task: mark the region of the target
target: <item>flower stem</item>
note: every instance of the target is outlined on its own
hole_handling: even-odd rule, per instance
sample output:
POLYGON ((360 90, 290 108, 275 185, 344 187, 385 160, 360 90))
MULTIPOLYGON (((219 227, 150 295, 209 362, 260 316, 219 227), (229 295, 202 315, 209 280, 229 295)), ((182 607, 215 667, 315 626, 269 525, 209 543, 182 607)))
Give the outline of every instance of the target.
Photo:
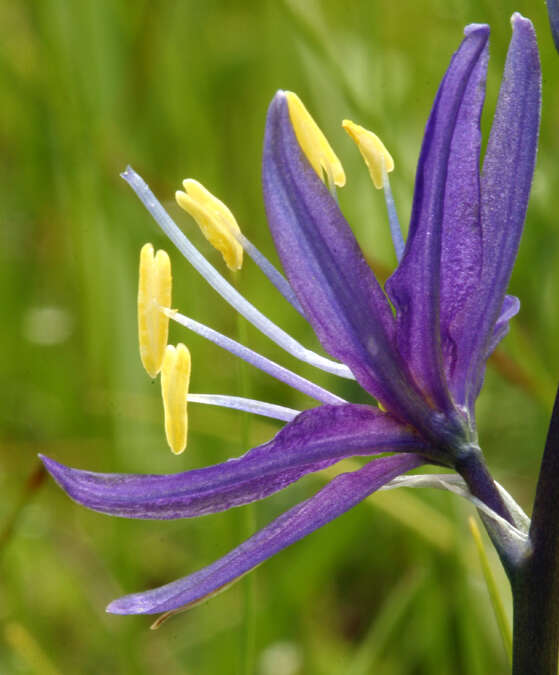
POLYGON ((496 485, 487 468, 482 454, 480 450, 477 446, 471 446, 455 464, 455 470, 460 474, 467 484, 472 494, 509 522, 513 524, 513 519, 504 503, 496 485))
POLYGON ((557 486, 559 482, 559 394, 558 390, 552 415, 540 470, 530 530, 531 547, 511 580, 514 610, 513 647, 513 675, 523 675, 530 672, 536 675, 556 675, 558 666, 559 624, 559 501, 557 497, 557 486))

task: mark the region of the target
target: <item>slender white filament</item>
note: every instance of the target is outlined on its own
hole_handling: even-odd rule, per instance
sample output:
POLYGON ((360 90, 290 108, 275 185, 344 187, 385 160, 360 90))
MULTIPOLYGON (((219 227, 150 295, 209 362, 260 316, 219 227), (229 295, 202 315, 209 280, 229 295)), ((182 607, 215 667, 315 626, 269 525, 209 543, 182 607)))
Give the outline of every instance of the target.
POLYGON ((516 538, 521 539, 527 537, 530 525, 530 519, 507 491, 499 483, 495 483, 503 499, 515 522, 515 527, 509 523, 476 497, 472 495, 466 483, 460 476, 453 474, 417 474, 396 477, 380 489, 385 490, 401 487, 424 488, 434 488, 441 489, 451 492, 467 499, 475 505, 480 511, 502 527, 516 538))
POLYGON ((306 348, 271 321, 243 297, 205 258, 193 245, 170 217, 144 181, 130 166, 121 175, 129 184, 163 231, 193 266, 224 299, 264 334, 293 356, 318 368, 348 379, 355 379, 349 368, 342 364, 321 356, 306 348))
POLYGON ((257 400, 236 396, 205 394, 193 394, 189 393, 187 399, 189 403, 197 403, 229 408, 288 422, 295 418, 301 411, 296 410, 282 406, 268 403, 257 400))
POLYGON ((387 172, 384 167, 384 161, 383 164, 383 188, 388 215, 391 234, 392 239, 398 263, 400 261, 404 253, 405 243, 402 234, 400 225, 396 210, 394 201, 387 172))
POLYGON ((172 310, 162 309, 171 319, 225 349, 236 356, 294 388, 323 403, 337 405, 347 401, 314 383, 294 373, 288 369, 248 348, 236 341, 192 319, 172 310))
POLYGON ((300 314, 305 318, 305 313, 298 300, 293 289, 287 280, 261 252, 240 232, 232 232, 233 235, 249 256, 257 265, 281 294, 294 308, 300 314))

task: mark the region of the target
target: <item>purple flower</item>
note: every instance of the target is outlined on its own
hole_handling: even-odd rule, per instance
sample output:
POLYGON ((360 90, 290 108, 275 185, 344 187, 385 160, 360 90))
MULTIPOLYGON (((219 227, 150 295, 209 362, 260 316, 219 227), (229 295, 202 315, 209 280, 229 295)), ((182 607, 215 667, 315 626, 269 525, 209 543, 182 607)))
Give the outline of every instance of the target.
POLYGON ((552 36, 555 46, 559 53, 559 0, 546 0, 548 14, 552 36))
POLYGON ((418 166, 409 236, 399 265, 383 290, 373 275, 335 199, 300 146, 285 92, 277 92, 268 111, 263 156, 263 188, 268 219, 287 282, 239 232, 235 237, 312 326, 323 348, 339 363, 313 353, 282 331, 244 299, 200 254, 173 223, 142 179, 129 168, 123 175, 157 221, 185 256, 238 311, 295 356, 340 376, 353 378, 382 406, 352 404, 191 319, 170 313, 170 317, 321 402, 320 406, 301 412, 235 397, 192 395, 188 399, 246 409, 289 422, 272 440, 222 464, 171 475, 98 474, 69 468, 47 458, 42 458, 53 477, 73 499, 94 510, 123 517, 153 519, 185 518, 213 513, 261 499, 312 473, 350 456, 373 457, 360 470, 338 476, 315 495, 291 509, 220 560, 194 574, 157 589, 126 596, 109 604, 108 611, 122 614, 172 612, 191 606, 217 593, 274 554, 332 520, 399 475, 427 463, 448 466, 460 473, 480 505, 513 522, 487 470, 477 442, 474 406, 483 381, 486 359, 508 330, 508 321, 519 309, 519 300, 505 293, 522 232, 534 166, 539 125, 540 83, 538 54, 532 24, 517 13, 512 18, 513 32, 499 98, 481 173, 480 167, 480 124, 488 56, 489 28, 471 24, 441 83, 426 128, 418 166))

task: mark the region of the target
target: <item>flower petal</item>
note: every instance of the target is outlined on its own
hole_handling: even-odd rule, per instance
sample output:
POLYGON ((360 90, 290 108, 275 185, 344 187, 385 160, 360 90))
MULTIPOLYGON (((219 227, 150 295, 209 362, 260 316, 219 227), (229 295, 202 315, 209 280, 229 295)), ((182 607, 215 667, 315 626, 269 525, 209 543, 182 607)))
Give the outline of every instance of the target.
POLYGON ((451 143, 447 169, 441 245, 441 271, 440 326, 444 365, 448 380, 456 360, 456 351, 464 324, 468 322, 468 314, 465 310, 468 301, 476 291, 480 278, 482 262, 482 241, 480 215, 480 185, 481 117, 485 94, 485 84, 488 60, 487 43, 473 69, 461 102, 451 143))
POLYGON ((108 612, 118 614, 150 614, 188 608, 220 592, 265 560, 344 513, 396 476, 423 464, 425 460, 413 454, 408 454, 376 459, 357 471, 340 475, 335 478, 315 495, 286 512, 221 559, 191 575, 150 591, 128 595, 114 601, 106 608, 108 612))
POLYGON ((303 412, 281 430, 270 442, 252 449, 241 457, 216 465, 181 473, 165 475, 103 474, 69 468, 49 458, 42 457, 44 464, 54 478, 72 499, 94 510, 122 517, 149 519, 171 519, 197 516, 224 510, 260 499, 284 488, 304 475, 323 468, 351 455, 369 455, 384 452, 420 452, 427 447, 422 440, 390 415, 368 406, 346 404, 320 407, 303 412))
POLYGON ((506 295, 504 299, 499 317, 494 327, 492 336, 487 350, 486 357, 487 359, 493 352, 499 343, 509 332, 509 321, 520 311, 520 301, 516 296, 506 295))
POLYGON ((350 367, 360 384, 382 402, 385 408, 420 427, 426 406, 411 384, 406 368, 393 343, 394 321, 387 299, 366 262, 351 230, 334 199, 309 163, 299 147, 291 122, 285 94, 279 91, 270 105, 267 119, 263 158, 263 186, 267 215, 278 253, 290 282, 323 347, 350 367))
MULTIPOLYGON (((476 25, 466 28, 464 41, 453 57, 438 92, 426 129, 418 166, 413 207, 409 234, 403 258, 395 273, 387 283, 387 289, 396 308, 398 319, 398 344, 416 379, 425 393, 441 411, 449 412, 454 408, 447 387, 442 362, 440 327, 441 280, 441 256, 444 250, 447 260, 455 255, 451 237, 446 237, 446 245, 443 250, 443 224, 445 220, 445 207, 451 207, 456 198, 476 193, 476 171, 473 160, 476 150, 475 128, 479 114, 479 86, 483 78, 489 30, 487 26, 476 25), (458 142, 465 136, 472 147, 462 153, 467 156, 466 177, 460 185, 459 168, 456 163, 461 157, 451 156, 454 138, 458 142)), ((476 216, 475 211, 469 214, 465 230, 471 232, 476 216)), ((453 316, 453 307, 447 307, 446 322, 453 316)), ((445 301, 452 290, 447 281, 447 287, 444 292, 445 301)), ((466 256, 463 264, 469 264, 466 256)))
POLYGON ((515 13, 512 18, 513 35, 510 43, 496 111, 484 161, 481 183, 481 212, 483 251, 483 264, 479 289, 469 303, 467 309, 469 318, 462 335, 457 364, 453 376, 453 390, 460 403, 466 403, 471 411, 483 379, 486 358, 491 346, 496 322, 500 314, 523 228, 534 169, 539 128, 541 95, 541 76, 535 33, 531 22, 515 13))
POLYGON ((546 0, 547 7, 550 26, 552 37, 557 51, 559 52, 559 0, 546 0))

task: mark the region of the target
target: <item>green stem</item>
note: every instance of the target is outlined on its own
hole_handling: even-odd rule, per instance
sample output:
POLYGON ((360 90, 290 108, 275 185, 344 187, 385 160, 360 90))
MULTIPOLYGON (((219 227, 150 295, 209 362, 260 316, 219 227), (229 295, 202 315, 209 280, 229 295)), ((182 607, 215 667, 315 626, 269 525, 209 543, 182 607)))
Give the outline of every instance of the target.
POLYGON ((469 525, 478 553, 483 574, 491 603, 502 640, 504 648, 510 664, 512 660, 512 640, 511 629, 505 613, 504 607, 489 561, 482 539, 481 533, 474 518, 470 516, 469 521, 469 525))
MULTIPOLYGON (((243 581, 243 611, 240 652, 240 675, 253 675, 254 671, 255 633, 254 592, 254 574, 249 574, 243 581)), ((246 540, 254 533, 256 526, 256 520, 254 507, 251 503, 244 507, 242 512, 241 535, 242 540, 246 540)), ((250 448, 250 415, 242 412, 241 425, 241 444, 243 454, 250 448)), ((245 362, 238 360, 238 374, 240 395, 248 397, 249 393, 248 375, 245 362)), ((241 316, 237 314, 237 334, 240 344, 247 344, 247 331, 246 324, 241 316)), ((235 276, 234 281, 237 287, 237 280, 235 276)))

